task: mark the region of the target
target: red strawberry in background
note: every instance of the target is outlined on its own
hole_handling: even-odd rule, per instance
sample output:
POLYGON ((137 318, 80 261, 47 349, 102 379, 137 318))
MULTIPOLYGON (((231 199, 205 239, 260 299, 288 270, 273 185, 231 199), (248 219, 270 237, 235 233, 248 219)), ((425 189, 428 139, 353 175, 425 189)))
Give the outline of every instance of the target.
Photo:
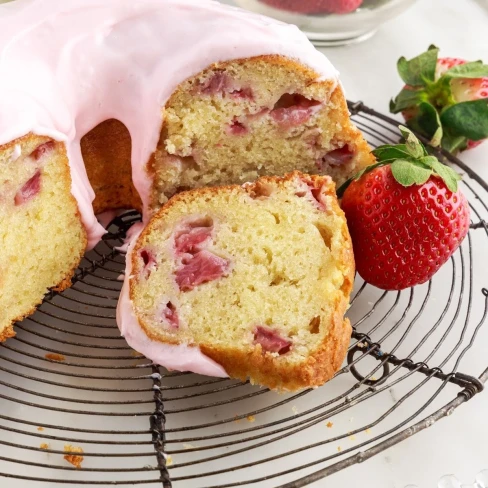
POLYGON ((438 58, 438 48, 431 45, 428 51, 409 61, 401 57, 397 65, 399 73, 406 85, 390 104, 390 112, 395 113, 402 112, 408 126, 430 140, 432 146, 440 146, 453 153, 477 146, 488 137, 488 66, 479 61, 471 62, 456 58, 438 58))
POLYGON ((363 0, 261 0, 261 2, 276 8, 302 14, 316 14, 325 13, 346 14, 354 11, 362 4, 363 0))
POLYGON ((401 127, 406 143, 393 146, 381 146, 373 151, 379 162, 363 171, 354 179, 341 187, 337 193, 343 197, 341 205, 345 213, 353 243, 357 271, 364 280, 379 288, 387 290, 400 290, 428 281, 450 257, 463 241, 469 229, 469 206, 465 197, 458 188, 459 176, 450 168, 442 164, 433 156, 428 155, 424 147, 408 129, 401 127))

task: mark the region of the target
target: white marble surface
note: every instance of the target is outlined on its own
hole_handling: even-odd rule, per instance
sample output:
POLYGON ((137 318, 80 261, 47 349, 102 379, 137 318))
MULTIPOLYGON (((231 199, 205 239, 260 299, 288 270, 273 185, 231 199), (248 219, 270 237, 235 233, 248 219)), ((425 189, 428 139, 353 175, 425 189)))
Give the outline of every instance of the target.
MULTIPOLYGON (((341 78, 349 99, 361 100, 376 110, 388 113, 388 100, 399 91, 402 85, 395 68, 397 59, 403 55, 410 58, 422 52, 433 43, 441 48, 441 55, 488 61, 488 0, 419 0, 412 8, 382 27, 374 37, 361 44, 345 47, 321 49, 341 72, 341 78)), ((331 478, 317 482, 314 486, 327 487, 403 488, 407 485, 416 485, 420 488, 435 488, 439 479, 444 475, 452 473, 464 484, 471 485, 477 473, 488 467, 488 391, 458 410, 453 416, 366 462, 336 474, 331 478)), ((462 156, 461 158, 488 181, 488 142, 462 156)), ((488 258, 484 264, 488 268, 488 258)))
MULTIPOLYGON (((397 93, 403 85, 395 70, 397 59, 403 55, 408 59, 426 50, 432 42, 441 48, 441 55, 488 61, 488 0, 419 0, 411 9, 381 28, 373 38, 361 44, 347 47, 322 49, 339 70, 349 99, 363 101, 373 108, 388 114, 389 98, 397 93)), ((362 486, 374 488, 402 488, 410 483, 422 488, 435 488, 441 476, 452 473, 464 484, 470 485, 479 471, 488 468, 488 391, 457 411, 455 415, 365 463, 348 469, 331 478, 331 485, 325 481, 319 482, 315 486, 357 486, 357 479, 369 480, 362 486)), ((462 159, 488 181, 488 142, 475 149, 462 155, 462 159)), ((488 269, 488 258, 485 264, 488 269)))

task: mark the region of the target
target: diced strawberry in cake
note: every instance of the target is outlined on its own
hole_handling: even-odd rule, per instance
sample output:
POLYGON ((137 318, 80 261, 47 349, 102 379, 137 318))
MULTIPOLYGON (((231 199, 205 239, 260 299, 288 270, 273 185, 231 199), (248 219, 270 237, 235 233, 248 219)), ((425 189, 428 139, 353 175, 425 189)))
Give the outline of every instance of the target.
POLYGON ((323 184, 318 187, 316 187, 312 181, 306 180, 302 180, 300 187, 296 193, 296 195, 300 197, 307 198, 317 206, 320 210, 325 211, 326 209, 326 201, 325 199, 327 192, 326 184, 323 184))
POLYGON ((228 94, 231 98, 251 100, 254 98, 252 88, 241 86, 227 74, 223 73, 217 72, 204 83, 198 86, 198 93, 206 95, 219 95, 224 96, 228 94))
POLYGON ((216 280, 228 274, 230 267, 229 261, 216 255, 211 252, 206 250, 202 250, 189 258, 177 270, 175 274, 175 279, 181 291, 189 291, 199 285, 207 282, 216 280))
POLYGON ((315 100, 311 100, 299 94, 284 94, 275 105, 270 114, 274 121, 280 126, 285 129, 296 127, 308 121, 314 113, 321 109, 321 102, 315 100))
POLYGON ((17 193, 14 199, 16 207, 17 206, 24 204, 29 201, 33 198, 40 192, 41 188, 41 173, 39 169, 22 187, 17 193))
POLYGON ((253 100, 254 98, 253 92, 251 88, 249 87, 244 87, 246 88, 236 89, 234 90, 229 92, 230 96, 233 98, 238 99, 253 100))
POLYGON ((53 141, 49 141, 39 146, 32 152, 31 156, 37 161, 39 160, 45 155, 53 150, 54 150, 55 143, 53 141))
POLYGON ((341 148, 336 149, 331 151, 324 155, 321 159, 317 161, 317 166, 321 171, 325 164, 332 166, 341 166, 350 162, 351 162, 355 155, 355 152, 351 150, 349 146, 346 145, 341 148))
POLYGON ((165 306, 163 312, 163 317, 165 321, 169 324, 171 328, 176 329, 180 328, 179 327, 179 319, 177 311, 175 306, 170 302, 168 302, 165 306))
POLYGON ((194 254, 203 249, 203 245, 211 236, 213 227, 198 226, 192 228, 188 226, 177 234, 175 238, 175 249, 177 254, 194 254))
POLYGON ((258 326, 254 332, 254 344, 260 344, 263 352, 268 352, 277 353, 281 355, 286 353, 290 351, 292 343, 291 341, 280 336, 279 332, 276 330, 268 327, 258 326))
POLYGON ((240 136, 245 135, 249 133, 249 129, 242 123, 237 120, 234 120, 227 128, 226 130, 227 134, 235 136, 240 136))
POLYGON ((154 254, 148 249, 144 249, 140 251, 140 256, 143 262, 143 274, 145 278, 149 277, 153 269, 155 269, 157 264, 156 258, 154 254))

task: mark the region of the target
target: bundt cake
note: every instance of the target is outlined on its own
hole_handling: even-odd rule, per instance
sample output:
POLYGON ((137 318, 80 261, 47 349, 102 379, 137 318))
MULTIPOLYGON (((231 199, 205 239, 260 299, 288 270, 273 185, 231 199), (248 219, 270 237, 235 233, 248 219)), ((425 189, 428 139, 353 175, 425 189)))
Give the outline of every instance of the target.
POLYGON ((295 169, 310 173, 329 174, 338 183, 374 160, 365 141, 351 122, 337 72, 296 27, 207 0, 17 0, 0 7, 0 341, 12 335, 12 323, 33 311, 48 289, 69 287, 71 275, 86 247, 93 248, 105 231, 94 216, 108 209, 135 208, 142 211, 144 224, 169 197, 182 190, 209 185, 244 183, 266 174, 281 175, 295 169))
POLYGON ((127 257, 130 268, 127 272, 118 310, 118 324, 129 345, 154 361, 170 369, 189 370, 217 376, 227 375, 280 390, 291 390, 320 385, 332 377, 344 360, 352 329, 344 317, 354 279, 354 262, 351 242, 344 215, 338 204, 332 179, 327 176, 310 176, 295 172, 283 177, 263 177, 247 185, 197 189, 177 194, 158 212, 131 246, 127 257))

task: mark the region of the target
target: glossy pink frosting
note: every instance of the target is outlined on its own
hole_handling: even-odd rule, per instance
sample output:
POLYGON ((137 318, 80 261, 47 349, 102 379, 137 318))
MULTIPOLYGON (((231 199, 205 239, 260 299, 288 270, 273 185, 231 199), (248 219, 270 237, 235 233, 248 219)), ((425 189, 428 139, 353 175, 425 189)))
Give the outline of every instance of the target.
MULTIPOLYGON (((151 179, 146 171, 146 165, 159 140, 164 105, 178 84, 216 62, 268 54, 279 54, 298 60, 315 70, 321 78, 337 80, 338 74, 326 58, 316 50, 296 27, 208 0, 18 0, 0 6, 0 145, 30 133, 49 136, 66 144, 72 178, 72 195, 76 197, 91 249, 106 231, 95 217, 92 205, 94 194, 88 180, 80 149, 81 138, 102 121, 113 118, 125 123, 132 137, 132 171, 134 184, 142 199, 145 223, 149 217, 151 179)), ((194 347, 181 346, 175 347, 148 340, 134 315, 128 293, 129 270, 126 277, 118 311, 118 322, 122 332, 131 346, 151 359, 172 369, 186 370, 218 376, 225 376, 225 371, 194 347)))
POLYGON ((96 244, 105 231, 93 214, 92 204, 94 193, 88 181, 81 154, 80 139, 100 122, 114 117, 126 125, 132 137, 133 182, 141 197, 147 217, 151 182, 144 168, 158 142, 162 119, 162 108, 178 84, 215 62, 266 54, 279 54, 298 59, 315 70, 324 78, 337 79, 337 73, 325 57, 316 50, 296 27, 208 0, 18 0, 0 6, 0 145, 31 132, 49 136, 66 143, 72 174, 72 193, 77 200, 82 218, 88 232, 90 248, 96 244))
POLYGON ((209 376, 224 377, 228 376, 223 367, 201 352, 198 346, 192 346, 183 344, 177 345, 167 344, 151 340, 142 329, 136 316, 130 296, 130 282, 132 269, 131 262, 131 250, 142 230, 143 224, 137 224, 132 227, 136 230, 128 250, 126 258, 126 273, 117 308, 117 322, 122 335, 131 347, 154 362, 163 366, 170 370, 189 371, 209 376))

